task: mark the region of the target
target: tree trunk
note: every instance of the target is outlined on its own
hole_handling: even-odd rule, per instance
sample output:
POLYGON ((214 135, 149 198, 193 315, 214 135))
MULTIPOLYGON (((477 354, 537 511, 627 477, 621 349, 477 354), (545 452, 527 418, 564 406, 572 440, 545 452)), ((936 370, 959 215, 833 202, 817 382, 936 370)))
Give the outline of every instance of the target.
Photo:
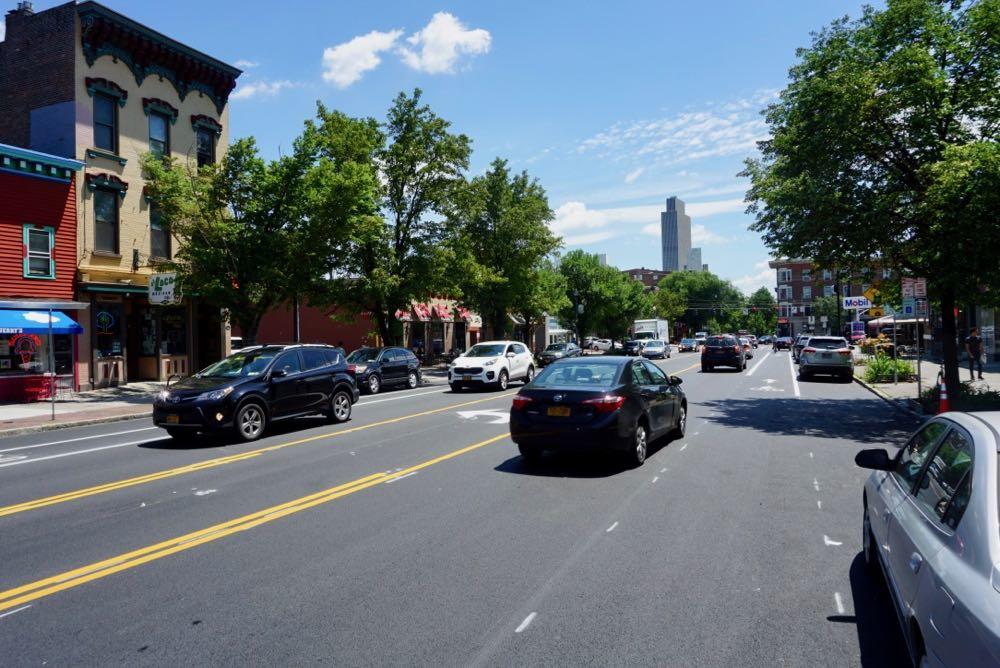
POLYGON ((506 332, 506 324, 505 320, 506 316, 505 312, 494 311, 491 315, 490 323, 493 330, 493 337, 496 339, 504 339, 506 332))
POLYGON ((259 326, 263 315, 247 315, 237 319, 242 337, 241 347, 246 347, 256 345, 259 326))
POLYGON ((954 289, 949 287, 942 290, 941 296, 942 336, 942 349, 945 372, 945 380, 948 390, 953 393, 957 391, 960 381, 960 375, 958 363, 957 329, 955 313, 955 296, 954 289))
POLYGON ((382 339, 382 345, 390 345, 393 343, 386 313, 383 305, 381 301, 377 300, 374 308, 372 312, 380 338, 382 339))

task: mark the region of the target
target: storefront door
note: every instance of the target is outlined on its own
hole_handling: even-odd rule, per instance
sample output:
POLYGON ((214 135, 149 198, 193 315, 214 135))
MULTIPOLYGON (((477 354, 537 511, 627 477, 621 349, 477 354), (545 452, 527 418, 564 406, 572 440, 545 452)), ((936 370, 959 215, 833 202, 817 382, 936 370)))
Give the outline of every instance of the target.
POLYGON ((117 385, 125 382, 124 372, 125 344, 123 336, 124 320, 124 311, 122 303, 108 303, 96 302, 91 306, 92 320, 91 324, 94 367, 94 387, 105 387, 117 385))

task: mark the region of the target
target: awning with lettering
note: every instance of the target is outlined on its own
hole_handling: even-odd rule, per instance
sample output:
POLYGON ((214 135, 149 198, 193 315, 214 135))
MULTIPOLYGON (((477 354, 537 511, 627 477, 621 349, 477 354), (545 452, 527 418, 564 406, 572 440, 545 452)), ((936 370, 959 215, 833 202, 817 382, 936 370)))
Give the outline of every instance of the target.
MULTIPOLYGON (((0 335, 19 334, 46 334, 50 332, 48 311, 0 309, 0 335)), ((60 311, 52 310, 51 315, 51 333, 56 334, 81 334, 84 330, 79 324, 60 311)))

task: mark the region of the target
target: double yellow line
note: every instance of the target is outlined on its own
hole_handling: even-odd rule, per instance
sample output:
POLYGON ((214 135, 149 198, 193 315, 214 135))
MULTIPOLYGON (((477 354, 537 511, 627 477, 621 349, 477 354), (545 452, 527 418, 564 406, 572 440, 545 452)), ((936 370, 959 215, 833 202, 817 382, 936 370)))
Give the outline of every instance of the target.
POLYGON ((447 406, 380 421, 334 432, 330 432, 261 448, 234 455, 212 459, 197 463, 112 482, 7 506, 0 507, 0 517, 11 515, 148 483, 221 466, 254 458, 270 452, 318 440, 338 437, 370 429, 447 411, 458 408, 506 397, 509 393, 481 399, 454 404, 447 406))
POLYGON ((155 544, 14 588, 0 592, 0 612, 23 605, 32 601, 172 555, 278 519, 405 476, 496 442, 507 437, 506 433, 479 442, 399 471, 390 473, 376 473, 303 497, 155 544))

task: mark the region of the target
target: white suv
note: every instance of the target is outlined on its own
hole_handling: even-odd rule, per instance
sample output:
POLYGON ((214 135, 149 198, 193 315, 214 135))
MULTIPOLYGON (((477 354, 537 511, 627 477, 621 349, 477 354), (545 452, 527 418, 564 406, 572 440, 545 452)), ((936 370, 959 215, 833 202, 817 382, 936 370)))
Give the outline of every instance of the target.
POLYGON ((526 384, 535 377, 534 357, 523 343, 512 341, 491 341, 476 344, 451 363, 448 370, 448 380, 452 391, 458 392, 468 386, 496 385, 501 391, 507 389, 509 381, 523 379, 526 384))

